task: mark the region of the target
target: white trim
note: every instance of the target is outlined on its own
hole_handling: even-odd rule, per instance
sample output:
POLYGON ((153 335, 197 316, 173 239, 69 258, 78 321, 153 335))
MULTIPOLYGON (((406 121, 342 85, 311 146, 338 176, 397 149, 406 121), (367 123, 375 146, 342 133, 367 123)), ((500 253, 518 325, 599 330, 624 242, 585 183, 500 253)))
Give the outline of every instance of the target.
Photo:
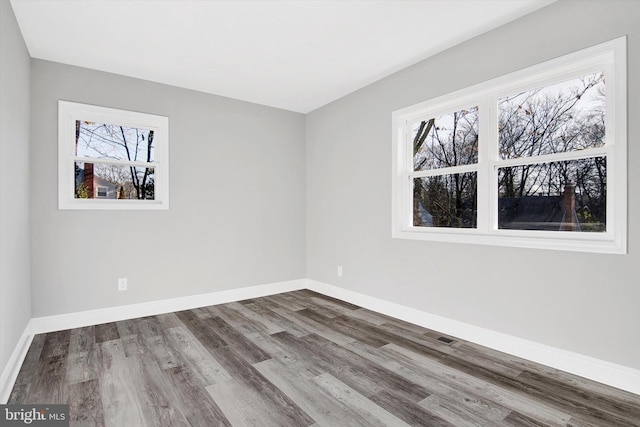
POLYGON ((297 290, 304 289, 306 284, 304 279, 267 284, 189 296, 107 308, 50 316, 33 318, 31 322, 32 332, 38 334, 111 322, 178 311, 186 310, 213 305, 221 304, 297 290))
POLYGON ((325 283, 308 279, 307 284, 308 289, 402 320, 512 355, 621 389, 640 395, 640 371, 632 368, 527 340, 492 330, 439 316, 325 283))
POLYGON ((0 376, 0 404, 6 404, 9 398, 22 365, 25 359, 33 338, 33 334, 31 332, 31 321, 26 326, 17 343, 9 359, 0 376))

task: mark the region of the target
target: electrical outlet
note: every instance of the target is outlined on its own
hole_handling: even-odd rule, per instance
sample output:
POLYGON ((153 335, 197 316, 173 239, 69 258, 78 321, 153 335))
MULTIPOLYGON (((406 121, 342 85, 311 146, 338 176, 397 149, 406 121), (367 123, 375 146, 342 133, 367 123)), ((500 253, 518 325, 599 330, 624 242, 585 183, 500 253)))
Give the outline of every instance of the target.
POLYGON ((128 289, 128 285, 127 278, 119 278, 118 281, 118 290, 121 291, 125 291, 128 289))
POLYGON ((343 270, 342 266, 337 266, 337 275, 338 277, 342 277, 343 275, 343 270))

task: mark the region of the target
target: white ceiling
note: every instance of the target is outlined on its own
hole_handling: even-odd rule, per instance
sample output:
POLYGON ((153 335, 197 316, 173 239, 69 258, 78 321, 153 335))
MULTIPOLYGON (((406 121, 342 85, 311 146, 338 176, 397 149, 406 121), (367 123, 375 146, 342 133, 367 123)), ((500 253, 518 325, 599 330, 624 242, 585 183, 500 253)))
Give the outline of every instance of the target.
POLYGON ((377 80, 470 38, 545 6, 555 0, 323 0, 278 0, 229 1, 215 0, 10 0, 31 57, 130 76, 304 113, 326 104, 377 80))

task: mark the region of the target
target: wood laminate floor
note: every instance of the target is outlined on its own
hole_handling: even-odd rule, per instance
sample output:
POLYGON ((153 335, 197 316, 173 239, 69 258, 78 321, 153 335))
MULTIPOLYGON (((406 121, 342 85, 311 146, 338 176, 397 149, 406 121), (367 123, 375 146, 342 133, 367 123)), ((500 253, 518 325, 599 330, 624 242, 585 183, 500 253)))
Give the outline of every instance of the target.
POLYGON ((304 290, 249 300, 38 335, 34 338, 8 403, 70 403, 71 426, 357 426, 640 426, 640 396, 631 394, 410 324, 313 292, 304 290))

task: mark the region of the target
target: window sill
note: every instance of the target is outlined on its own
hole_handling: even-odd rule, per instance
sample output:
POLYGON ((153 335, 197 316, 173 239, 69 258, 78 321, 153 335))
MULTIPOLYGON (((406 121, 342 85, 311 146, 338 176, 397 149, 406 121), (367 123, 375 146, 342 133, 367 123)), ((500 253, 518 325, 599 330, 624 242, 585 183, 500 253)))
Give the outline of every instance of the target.
POLYGON ((600 233, 596 235, 592 233, 559 232, 548 232, 542 237, 540 231, 518 230, 497 230, 491 233, 483 232, 476 229, 410 228, 403 230, 393 230, 392 237, 398 239, 404 239, 454 243, 459 243, 537 249, 596 253, 627 254, 626 242, 621 238, 616 239, 611 233, 600 233))

